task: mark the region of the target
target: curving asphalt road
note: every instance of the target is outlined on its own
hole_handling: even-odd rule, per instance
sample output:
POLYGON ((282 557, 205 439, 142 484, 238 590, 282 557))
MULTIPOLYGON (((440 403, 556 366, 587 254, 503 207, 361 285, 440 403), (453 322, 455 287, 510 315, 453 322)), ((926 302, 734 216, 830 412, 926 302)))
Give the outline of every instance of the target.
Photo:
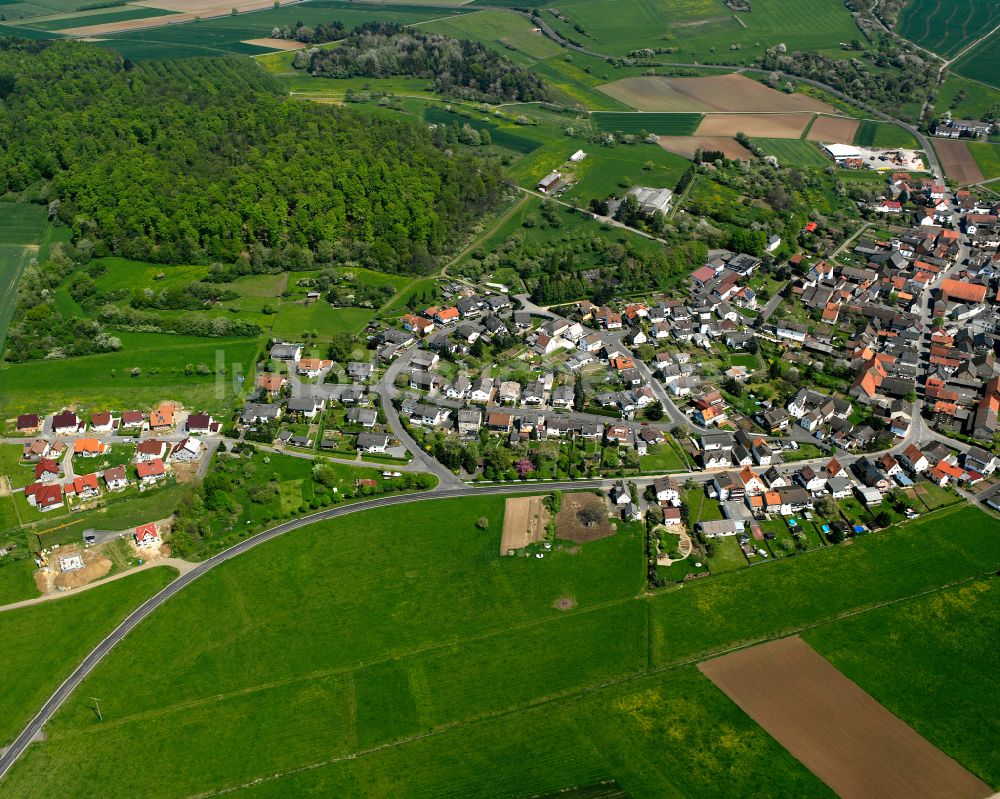
MULTIPOLYGON (((383 507, 433 499, 444 499, 468 496, 526 492, 532 490, 532 484, 517 484, 485 487, 437 488, 429 491, 380 497, 329 509, 283 523, 250 537, 206 560, 176 579, 133 611, 91 651, 49 698, 35 716, 0 757, 0 781, 41 732, 44 726, 73 692, 111 650, 140 623, 174 596, 207 572, 261 544, 294 530, 321 521, 383 507)), ((599 488, 614 481, 593 480, 561 483, 547 483, 539 487, 545 490, 599 488)))

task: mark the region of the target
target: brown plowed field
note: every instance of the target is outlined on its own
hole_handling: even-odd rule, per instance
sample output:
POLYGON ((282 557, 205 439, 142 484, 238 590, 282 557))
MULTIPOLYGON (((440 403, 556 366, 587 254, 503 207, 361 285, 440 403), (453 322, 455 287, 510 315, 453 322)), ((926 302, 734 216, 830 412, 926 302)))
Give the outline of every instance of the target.
MULTIPOLYGON (((80 37, 94 37, 112 33, 161 27, 174 24, 192 22, 197 17, 204 19, 216 17, 230 16, 234 6, 241 12, 273 8, 273 0, 238 0, 226 5, 220 5, 218 0, 163 0, 163 2, 141 2, 134 5, 182 12, 165 16, 156 16, 95 25, 74 27, 61 30, 57 33, 80 37)), ((289 0, 282 4, 287 5, 289 0)))
POLYGON ((885 799, 890 796, 911 799, 982 799, 992 794, 990 787, 978 779, 878 703, 799 638, 791 637, 732 653, 700 664, 699 669, 782 745, 843 799, 885 799))
POLYGON ((691 136, 661 136, 657 138, 661 147, 668 151, 682 156, 689 159, 693 158, 696 150, 709 151, 722 151, 728 158, 752 160, 752 153, 731 137, 691 136))
POLYGON ((815 112, 835 113, 835 108, 803 94, 788 94, 774 90, 747 77, 735 73, 730 75, 684 78, 653 76, 625 78, 598 87, 601 91, 641 111, 704 112, 815 112))
POLYGON ((966 141, 934 138, 933 144, 941 160, 941 164, 946 176, 963 184, 980 182, 984 180, 984 176, 969 150, 966 141))
POLYGON ((695 133, 699 136, 733 136, 741 132, 750 137, 779 138, 796 139, 800 137, 813 116, 807 113, 796 114, 706 114, 695 133))
POLYGON ((820 116, 815 120, 806 137, 808 141, 830 143, 853 144, 860 122, 859 120, 845 117, 834 117, 820 116))
POLYGON ((258 38, 254 39, 243 40, 242 43, 251 45, 276 51, 289 51, 302 49, 307 46, 304 43, 293 40, 268 38, 258 38))
POLYGON ((543 540, 548 515, 543 505, 541 496, 506 499, 505 510, 500 555, 507 555, 532 543, 543 540))

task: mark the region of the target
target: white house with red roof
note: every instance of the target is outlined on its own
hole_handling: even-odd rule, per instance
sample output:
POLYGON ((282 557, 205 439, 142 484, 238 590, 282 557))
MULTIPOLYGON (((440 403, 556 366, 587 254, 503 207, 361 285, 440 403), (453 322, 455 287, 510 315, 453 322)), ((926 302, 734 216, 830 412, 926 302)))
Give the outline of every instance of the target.
POLYGON ((133 539, 137 547, 147 547, 158 546, 161 541, 160 536, 154 523, 148 523, 135 528, 133 535, 133 539))

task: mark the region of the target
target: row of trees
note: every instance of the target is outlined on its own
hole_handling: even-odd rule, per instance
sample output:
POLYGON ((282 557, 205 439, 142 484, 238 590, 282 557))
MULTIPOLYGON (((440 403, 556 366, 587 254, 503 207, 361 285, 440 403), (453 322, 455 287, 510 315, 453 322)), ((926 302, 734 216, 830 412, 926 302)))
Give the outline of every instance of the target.
POLYGON ((395 23, 371 22, 358 27, 343 39, 337 47, 313 51, 307 68, 312 75, 335 78, 358 77, 382 78, 400 75, 412 76, 429 79, 438 93, 463 99, 492 102, 544 100, 547 96, 543 81, 537 75, 478 42, 455 39, 438 34, 428 34, 401 27, 395 23))

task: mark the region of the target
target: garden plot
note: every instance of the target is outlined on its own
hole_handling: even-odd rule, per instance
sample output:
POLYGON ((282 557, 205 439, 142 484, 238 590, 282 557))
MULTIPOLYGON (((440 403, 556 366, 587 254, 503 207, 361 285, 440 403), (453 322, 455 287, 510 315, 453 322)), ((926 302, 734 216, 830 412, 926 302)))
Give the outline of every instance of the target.
POLYGON ((544 539, 548 514, 545 509, 542 496, 533 496, 507 499, 505 505, 504 522, 500 550, 501 555, 513 554, 517 550, 544 539))
POLYGON ((565 494, 556 521, 557 534, 559 538, 580 542, 591 541, 613 535, 617 532, 617 526, 610 521, 608 508, 604 497, 589 493, 565 494))

